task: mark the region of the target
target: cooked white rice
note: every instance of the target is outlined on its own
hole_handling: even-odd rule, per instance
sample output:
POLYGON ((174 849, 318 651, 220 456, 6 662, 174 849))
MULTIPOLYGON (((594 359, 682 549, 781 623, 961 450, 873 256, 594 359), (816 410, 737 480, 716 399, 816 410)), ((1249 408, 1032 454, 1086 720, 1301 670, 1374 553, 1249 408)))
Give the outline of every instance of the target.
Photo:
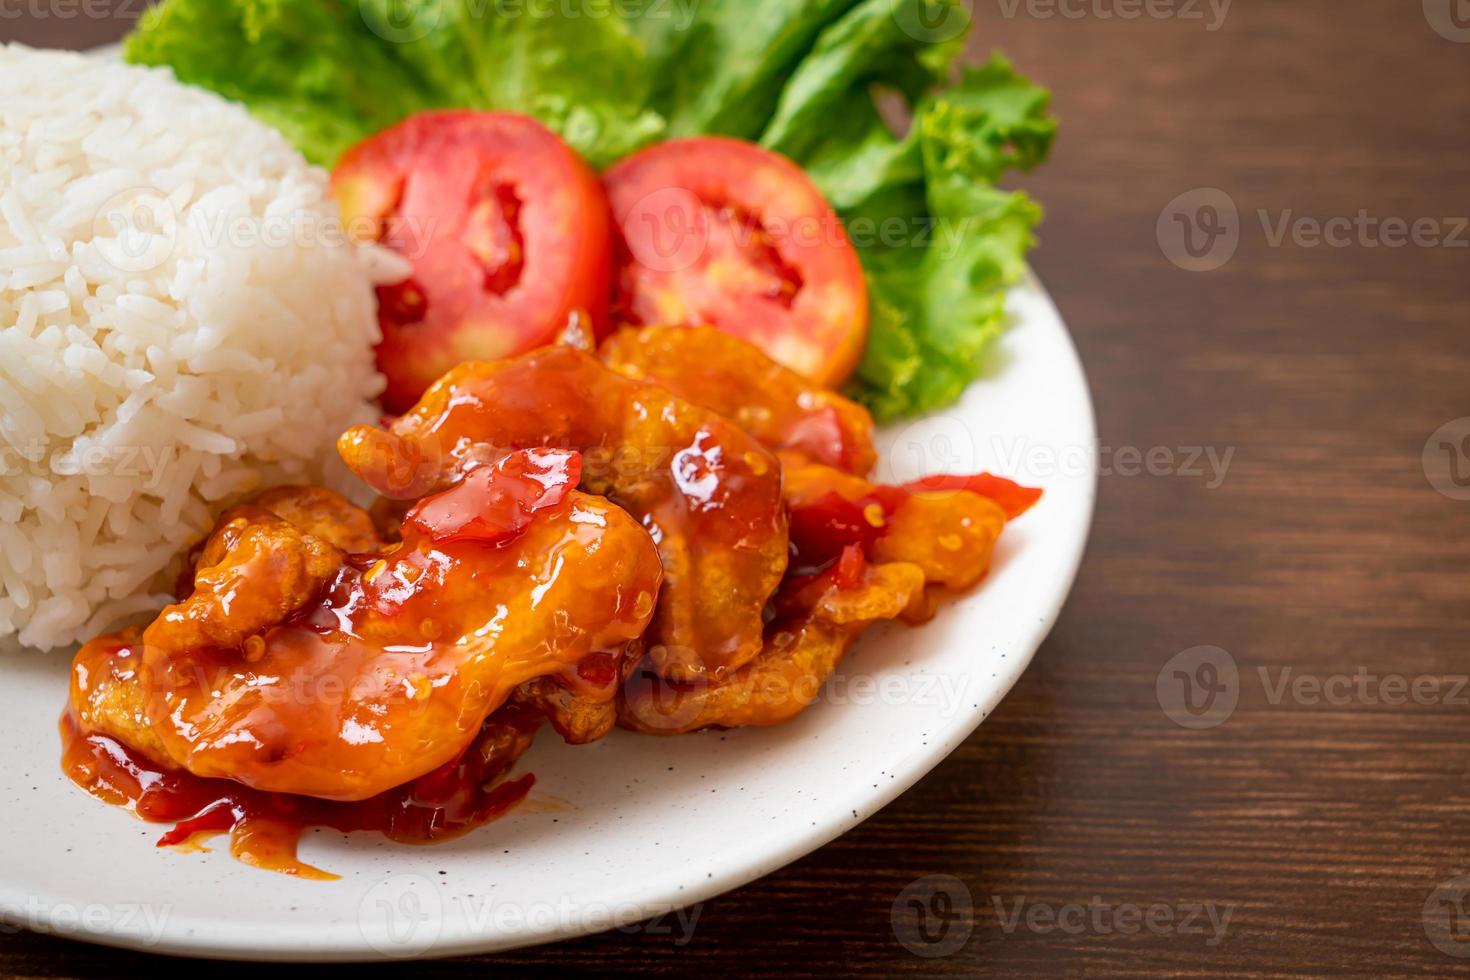
POLYGON ((179 84, 169 72, 70 54, 0 45, 0 638, 38 648, 70 644, 164 602, 175 556, 206 532, 216 514, 241 495, 268 485, 319 479, 343 428, 370 415, 366 402, 382 388, 370 351, 378 334, 368 257, 345 245, 324 172, 309 166, 281 136, 219 96, 179 84))

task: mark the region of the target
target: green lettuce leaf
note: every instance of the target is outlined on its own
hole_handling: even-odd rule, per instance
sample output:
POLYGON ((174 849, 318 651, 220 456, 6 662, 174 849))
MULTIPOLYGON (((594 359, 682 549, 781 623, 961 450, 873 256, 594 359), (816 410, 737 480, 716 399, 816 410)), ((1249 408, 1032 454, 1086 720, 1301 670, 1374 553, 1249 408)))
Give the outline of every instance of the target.
POLYGON ((206 87, 246 104, 261 118, 282 130, 312 161, 329 166, 354 143, 420 110, 447 107, 491 108, 526 112, 551 126, 595 166, 604 166, 660 136, 664 120, 647 107, 650 82, 641 44, 603 0, 565 0, 539 6, 519 0, 168 0, 147 13, 125 44, 125 56, 135 63, 171 65, 181 80, 206 87))
POLYGON ((839 212, 868 274, 871 314, 868 348, 848 391, 885 420, 950 404, 984 368, 987 350, 1004 325, 1005 288, 1023 275, 1040 209, 1023 194, 1000 191, 993 184, 1010 168, 1028 169, 1046 157, 1057 127, 1047 110, 1049 97, 999 56, 948 83, 970 27, 967 8, 957 0, 698 0, 682 22, 655 15, 674 0, 642 0, 632 25, 646 44, 659 82, 652 100, 675 134, 714 132, 756 140, 800 163, 839 212), (879 98, 912 111, 913 122, 906 135, 896 136, 879 106, 879 98))
POLYGON ((1025 274, 1025 260, 1042 212, 1024 193, 999 190, 992 182, 1010 167, 1030 167, 1045 156, 1056 127, 1045 112, 1047 95, 1026 82, 998 56, 981 69, 966 72, 957 84, 927 97, 918 105, 910 133, 891 147, 869 134, 867 153, 889 164, 868 182, 839 168, 820 184, 835 198, 848 198, 839 209, 859 246, 875 310, 870 341, 850 391, 883 420, 927 411, 953 402, 985 367, 986 354, 1005 323, 1004 304, 1007 287, 1025 274), (882 228, 901 219, 904 236, 883 235, 882 228), (858 235, 875 227, 880 233, 864 241, 858 235))
POLYGON ((172 65, 180 77, 245 103, 294 141, 310 159, 330 166, 349 145, 422 108, 464 106, 528 111, 556 129, 596 166, 604 166, 662 135, 724 134, 757 141, 801 164, 842 217, 868 276, 871 314, 869 343, 849 391, 885 420, 949 404, 985 368, 987 351, 1004 326, 1005 289, 1022 275, 1040 210, 1027 196, 994 186, 1010 168, 1027 169, 1044 159, 1056 131, 1046 94, 997 54, 985 66, 954 72, 971 24, 963 0, 440 0, 167 0, 145 17, 125 48, 130 61, 172 65), (913 123, 900 135, 889 122, 906 111, 913 123))
POLYGON ((171 66, 179 79, 206 87, 247 105, 259 118, 281 130, 312 161, 329 165, 349 145, 425 106, 443 104, 441 99, 344 3, 281 0, 172 0, 148 11, 123 46, 126 59, 135 63, 171 66))
POLYGON ((718 134, 756 140, 773 114, 785 81, 810 50, 820 32, 854 6, 859 0, 630 0, 622 5, 631 27, 646 46, 654 85, 650 104, 668 119, 670 136, 718 134))

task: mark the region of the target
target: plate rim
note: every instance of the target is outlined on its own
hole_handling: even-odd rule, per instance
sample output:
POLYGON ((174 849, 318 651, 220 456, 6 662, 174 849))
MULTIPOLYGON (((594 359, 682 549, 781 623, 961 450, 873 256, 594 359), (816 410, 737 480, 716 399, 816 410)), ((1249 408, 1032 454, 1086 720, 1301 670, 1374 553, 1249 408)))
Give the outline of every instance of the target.
MULTIPOLYGON (((985 703, 962 708, 963 718, 920 746, 887 783, 867 797, 862 817, 833 806, 818 812, 809 826, 778 828, 748 837, 743 859, 712 864, 708 876, 691 885, 693 867, 688 874, 668 876, 653 890, 632 883, 613 899, 600 895, 598 904, 613 908, 625 904, 656 910, 684 909, 745 885, 808 855, 875 815, 929 773, 977 730, 1015 685, 1049 635, 1074 586, 1091 533, 1096 505, 1098 474, 1096 411, 1088 379, 1069 326, 1039 277, 1028 267, 1026 278, 1014 288, 1033 292, 1059 330, 1070 364, 1080 383, 1080 404, 1089 443, 1083 458, 1086 468, 1079 532, 1071 543, 1063 572, 1039 627, 1007 661, 1008 667, 987 690, 985 703), (762 846, 748 846, 752 839, 762 846)), ((345 938, 335 934, 340 925, 334 925, 324 944, 318 934, 310 947, 291 946, 295 933, 276 933, 252 945, 239 940, 221 943, 219 935, 181 923, 167 925, 157 936, 116 928, 91 931, 51 919, 15 923, 25 929, 66 939, 156 954, 218 960, 307 963, 328 962, 401 962, 504 952, 592 935, 616 926, 597 927, 575 921, 541 929, 528 928, 514 932, 489 932, 446 916, 440 932, 427 950, 407 958, 376 948, 360 928, 345 938)), ((64 896, 47 894, 0 879, 0 911, 34 900, 54 910, 75 903, 64 896)))

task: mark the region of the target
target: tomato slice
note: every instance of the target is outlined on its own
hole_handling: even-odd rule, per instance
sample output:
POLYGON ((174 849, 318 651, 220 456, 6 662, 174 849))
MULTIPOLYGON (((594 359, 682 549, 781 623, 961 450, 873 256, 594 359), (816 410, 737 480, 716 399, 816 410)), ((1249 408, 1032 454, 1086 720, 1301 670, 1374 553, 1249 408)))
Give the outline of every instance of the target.
POLYGON ((376 240, 408 258, 414 271, 407 281, 379 289, 379 317, 383 338, 376 351, 379 368, 389 380, 382 404, 392 412, 403 412, 445 371, 464 360, 499 359, 551 342, 578 311, 588 315, 596 332, 605 332, 611 271, 610 219, 605 194, 594 171, 556 135, 531 118, 513 113, 442 111, 416 115, 348 150, 332 175, 332 187, 353 237, 376 240))
POLYGON ((633 325, 713 326, 748 340, 775 360, 821 384, 834 387, 852 373, 865 345, 868 311, 866 284, 860 262, 835 212, 796 163, 754 144, 721 136, 674 140, 648 148, 616 164, 603 175, 615 223, 614 320, 633 325))
POLYGON ((1001 507, 1008 520, 1013 520, 1031 508, 1043 495, 1042 489, 1023 486, 1009 479, 988 473, 981 473, 973 475, 961 475, 945 474, 932 475, 903 485, 902 489, 909 492, 930 492, 962 490, 974 493, 991 500, 1001 507))

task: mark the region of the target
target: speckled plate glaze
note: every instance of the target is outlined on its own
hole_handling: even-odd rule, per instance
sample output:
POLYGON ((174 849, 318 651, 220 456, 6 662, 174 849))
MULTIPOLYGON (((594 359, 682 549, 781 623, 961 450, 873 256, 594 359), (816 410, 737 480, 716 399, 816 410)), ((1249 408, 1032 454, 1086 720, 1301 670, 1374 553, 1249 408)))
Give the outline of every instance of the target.
POLYGON ((574 749, 545 732, 517 769, 537 774, 531 798, 502 820, 442 846, 408 847, 365 834, 307 833, 303 858, 343 876, 335 883, 299 880, 242 866, 223 851, 184 853, 154 848, 162 827, 139 822, 75 789, 59 772, 56 724, 66 693, 68 654, 0 653, 0 707, 8 742, 0 758, 0 920, 74 938, 165 953, 268 960, 357 960, 489 952, 583 935, 654 917, 676 936, 698 924, 676 912, 784 866, 855 826, 913 784, 975 730, 1014 683, 1051 627, 1072 582, 1088 534, 1095 489, 1095 434, 1087 385, 1066 328, 1040 285, 1033 281, 1012 292, 1015 325, 1004 337, 996 370, 945 413, 882 433, 880 477, 889 482, 933 472, 990 469, 1045 488, 1043 501, 1006 531, 989 578, 975 591, 950 603, 923 629, 875 627, 858 643, 815 705, 785 727, 660 738, 617 733, 601 743, 574 749))

